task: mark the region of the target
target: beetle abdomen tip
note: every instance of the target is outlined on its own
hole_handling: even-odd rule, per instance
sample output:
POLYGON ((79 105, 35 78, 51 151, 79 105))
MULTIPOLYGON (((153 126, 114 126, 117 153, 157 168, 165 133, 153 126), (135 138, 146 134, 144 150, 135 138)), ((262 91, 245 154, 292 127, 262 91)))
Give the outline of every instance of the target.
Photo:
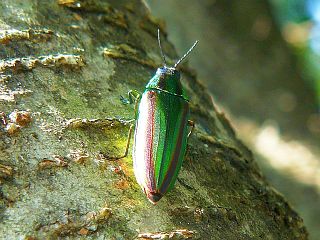
POLYGON ((155 204, 164 196, 160 193, 149 192, 148 194, 147 192, 147 197, 151 203, 155 204))

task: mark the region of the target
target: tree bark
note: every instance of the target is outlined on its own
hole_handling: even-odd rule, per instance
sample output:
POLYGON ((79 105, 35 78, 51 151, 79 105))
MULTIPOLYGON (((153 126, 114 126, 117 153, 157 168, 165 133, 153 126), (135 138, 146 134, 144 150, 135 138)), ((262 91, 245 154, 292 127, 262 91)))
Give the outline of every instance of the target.
MULTIPOLYGON (((156 239, 162 237, 181 239, 190 237, 197 239, 307 239, 307 233, 302 220, 279 194, 266 183, 250 152, 237 138, 227 119, 216 110, 206 89, 196 78, 194 73, 185 64, 181 68, 183 82, 191 98, 192 119, 196 122, 195 131, 189 142, 189 151, 175 187, 155 207, 149 203, 137 184, 133 174, 131 157, 115 162, 107 161, 100 152, 110 156, 121 155, 125 149, 128 127, 127 120, 134 117, 133 108, 122 104, 119 98, 132 88, 141 91, 161 62, 156 37, 157 27, 163 29, 153 18, 142 1, 88 1, 61 0, 42 2, 34 0, 0 1, 0 70, 1 74, 0 97, 1 124, 0 139, 1 215, 0 238, 5 239, 53 239, 67 237, 72 240, 84 236, 93 239, 156 239)), ((173 62, 177 56, 171 44, 164 40, 164 51, 168 54, 169 62, 173 62)))

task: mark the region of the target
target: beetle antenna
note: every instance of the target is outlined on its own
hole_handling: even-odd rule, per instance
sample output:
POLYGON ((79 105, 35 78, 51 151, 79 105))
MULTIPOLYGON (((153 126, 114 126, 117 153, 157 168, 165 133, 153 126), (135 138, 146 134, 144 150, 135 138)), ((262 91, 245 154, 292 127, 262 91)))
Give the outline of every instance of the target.
POLYGON ((160 37, 160 30, 158 27, 158 42, 161 54, 161 55, 163 59, 164 66, 166 66, 166 59, 162 49, 160 37))
POLYGON ((197 40, 187 52, 175 63, 174 68, 175 68, 187 57, 197 44, 199 41, 197 40))

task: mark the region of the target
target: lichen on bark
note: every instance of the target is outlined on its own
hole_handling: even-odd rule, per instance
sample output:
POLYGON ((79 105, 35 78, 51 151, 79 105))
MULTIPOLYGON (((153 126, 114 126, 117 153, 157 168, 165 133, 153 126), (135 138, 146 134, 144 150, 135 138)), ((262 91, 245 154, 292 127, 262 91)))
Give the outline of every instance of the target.
MULTIPOLYGON (((1 88, 12 92, 20 90, 30 94, 15 94, 11 100, 0 98, 0 139, 1 215, 0 238, 22 239, 67 237, 72 240, 84 236, 93 239, 126 239, 162 236, 169 238, 218 239, 307 239, 307 234, 301 219, 278 193, 267 184, 256 165, 251 153, 237 138, 227 119, 216 110, 210 96, 188 67, 182 66, 183 82, 192 100, 192 118, 196 123, 195 133, 190 140, 188 153, 174 190, 167 194, 155 207, 148 202, 134 179, 131 156, 117 162, 106 161, 100 152, 111 155, 121 154, 125 148, 128 125, 124 122, 134 117, 133 109, 122 104, 119 98, 132 88, 142 91, 145 84, 155 71, 154 66, 161 66, 161 58, 158 52, 156 35, 149 32, 157 30, 157 25, 142 1, 72 1, 48 1, 44 3, 33 0, 16 0, 0 2, 0 26, 3 31, 20 33, 25 37, 16 36, 0 43, 1 69, 1 88), (7 125, 15 122, 8 116, 13 112, 29 112, 32 121, 10 135, 7 130, 7 125), (50 32, 50 36, 37 41, 25 34, 29 31, 42 34, 42 28, 50 32), (51 61, 46 65, 41 56, 52 56, 51 61), (18 59, 19 69, 12 64, 12 59, 18 59)), ((177 56, 172 45, 165 40, 163 48, 172 62, 177 56)))

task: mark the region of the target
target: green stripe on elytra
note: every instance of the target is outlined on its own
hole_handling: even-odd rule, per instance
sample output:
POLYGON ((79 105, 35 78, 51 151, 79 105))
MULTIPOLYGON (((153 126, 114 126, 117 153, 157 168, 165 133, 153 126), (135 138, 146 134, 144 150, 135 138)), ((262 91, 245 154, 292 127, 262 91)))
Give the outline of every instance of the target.
POLYGON ((176 144, 174 148, 174 151, 172 151, 171 162, 170 160, 171 163, 168 169, 167 168, 167 173, 160 189, 164 192, 170 191, 173 187, 184 158, 186 149, 186 143, 184 143, 185 138, 186 140, 187 134, 187 127, 186 123, 187 119, 188 115, 188 109, 186 108, 181 108, 185 111, 181 114, 181 119, 180 123, 185 123, 184 125, 181 124, 178 129, 177 136, 177 138, 175 142, 176 144), (176 159, 175 164, 172 163, 174 163, 173 159, 176 159), (179 140, 181 142, 178 144, 179 140))
MULTIPOLYGON (((155 163, 155 176, 157 183, 157 189, 159 190, 164 183, 167 175, 171 180, 171 177, 175 177, 177 173, 180 168, 182 161, 181 157, 185 156, 184 155, 184 151, 183 144, 182 142, 182 151, 177 158, 177 171, 172 174, 168 175, 167 173, 170 169, 169 168, 173 159, 174 152, 177 150, 176 147, 179 136, 182 137, 186 135, 185 129, 187 110, 185 109, 186 105, 185 101, 179 98, 179 99, 174 98, 166 96, 166 93, 158 92, 157 97, 157 115, 155 121, 160 121, 159 123, 161 131, 158 136, 154 135, 153 141, 156 141, 156 154, 153 156, 156 156, 155 163), (177 123, 182 123, 178 126, 177 123), (181 108, 182 112, 179 111, 181 108)), ((165 189, 166 189, 171 186, 166 186, 165 189)))

